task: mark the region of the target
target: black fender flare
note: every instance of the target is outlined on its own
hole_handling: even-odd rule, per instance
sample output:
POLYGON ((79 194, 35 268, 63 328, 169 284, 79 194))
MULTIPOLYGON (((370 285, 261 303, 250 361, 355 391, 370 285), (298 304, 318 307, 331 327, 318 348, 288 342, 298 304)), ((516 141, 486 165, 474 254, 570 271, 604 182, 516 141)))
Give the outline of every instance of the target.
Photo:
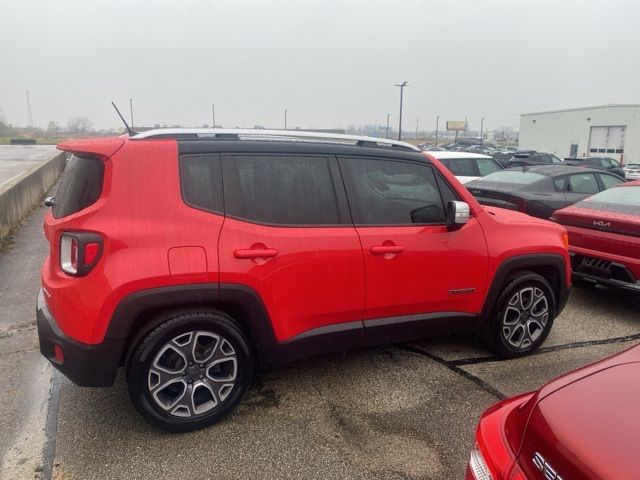
POLYGON ((241 327, 247 330, 261 360, 266 360, 276 354, 277 344, 268 314, 260 297, 253 289, 245 285, 237 284, 198 283, 183 285, 171 285, 137 291, 126 296, 119 302, 114 311, 104 339, 118 350, 118 357, 123 361, 132 340, 139 330, 135 325, 137 320, 146 312, 174 308, 183 305, 206 305, 226 311, 229 306, 235 311, 242 311, 242 318, 237 318, 241 327))
POLYGON ((556 316, 560 314, 566 305, 569 294, 569 287, 567 287, 567 274, 565 260, 563 256, 559 254, 550 253, 540 254, 527 254, 514 256, 506 259, 500 264, 495 273, 484 302, 482 310, 478 318, 479 322, 477 327, 482 327, 488 320, 496 302, 509 275, 518 270, 530 270, 537 273, 542 268, 547 268, 551 267, 557 275, 558 285, 551 285, 556 295, 556 316))

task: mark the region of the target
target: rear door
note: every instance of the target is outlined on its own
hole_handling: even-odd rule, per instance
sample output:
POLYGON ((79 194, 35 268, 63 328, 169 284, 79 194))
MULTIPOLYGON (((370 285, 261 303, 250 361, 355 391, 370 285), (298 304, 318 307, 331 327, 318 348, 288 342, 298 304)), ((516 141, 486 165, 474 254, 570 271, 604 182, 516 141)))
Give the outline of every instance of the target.
POLYGON ((566 183, 565 196, 569 205, 585 198, 599 192, 600 188, 596 178, 595 173, 586 172, 584 173, 579 173, 568 175, 566 183))
POLYGON ((333 330, 352 331, 354 342, 361 341, 364 303, 364 269, 361 248, 357 233, 349 218, 344 189, 335 189, 334 178, 338 171, 335 157, 275 154, 222 155, 225 209, 226 216, 219 242, 220 282, 247 285, 259 294, 268 312, 277 340, 286 341, 305 332, 324 327, 327 333, 333 330))
POLYGON ((483 232, 475 217, 458 231, 448 231, 445 225, 444 204, 456 196, 431 165, 402 160, 361 157, 341 157, 339 161, 347 192, 350 208, 362 246, 366 278, 365 334, 370 341, 390 341, 417 337, 422 334, 464 328, 480 309, 484 297, 487 268, 487 250, 483 232))

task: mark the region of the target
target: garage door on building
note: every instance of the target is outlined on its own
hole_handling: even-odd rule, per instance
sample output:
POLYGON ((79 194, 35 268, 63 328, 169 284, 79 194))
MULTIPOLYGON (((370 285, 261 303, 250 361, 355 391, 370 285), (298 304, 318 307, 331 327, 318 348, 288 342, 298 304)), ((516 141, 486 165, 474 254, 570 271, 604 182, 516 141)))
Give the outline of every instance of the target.
POLYGON ((624 152, 624 148, 625 126, 591 126, 589 146, 589 156, 604 156, 620 160, 621 156, 624 152))

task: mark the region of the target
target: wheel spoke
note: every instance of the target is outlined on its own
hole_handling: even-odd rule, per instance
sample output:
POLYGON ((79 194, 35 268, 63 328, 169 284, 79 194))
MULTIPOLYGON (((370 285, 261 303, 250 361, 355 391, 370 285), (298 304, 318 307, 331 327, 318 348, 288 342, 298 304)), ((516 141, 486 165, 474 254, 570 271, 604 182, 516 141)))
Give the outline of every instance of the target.
POLYGON ((533 302, 534 298, 534 289, 531 287, 520 290, 518 294, 520 299, 519 305, 522 311, 526 310, 530 308, 533 302))

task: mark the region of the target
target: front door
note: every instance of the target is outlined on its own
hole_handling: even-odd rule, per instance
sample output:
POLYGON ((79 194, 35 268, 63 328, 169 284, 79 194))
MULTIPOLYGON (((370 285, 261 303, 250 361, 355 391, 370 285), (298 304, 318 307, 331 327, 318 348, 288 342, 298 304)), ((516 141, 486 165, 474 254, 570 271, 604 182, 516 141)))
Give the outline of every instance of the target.
POLYGON ((377 158, 345 157, 339 159, 354 222, 362 245, 366 278, 365 334, 380 341, 390 341, 415 337, 424 334, 457 329, 470 321, 480 309, 484 298, 487 269, 487 250, 483 231, 474 217, 458 231, 449 231, 445 225, 445 201, 456 196, 433 167, 423 163, 377 158))

